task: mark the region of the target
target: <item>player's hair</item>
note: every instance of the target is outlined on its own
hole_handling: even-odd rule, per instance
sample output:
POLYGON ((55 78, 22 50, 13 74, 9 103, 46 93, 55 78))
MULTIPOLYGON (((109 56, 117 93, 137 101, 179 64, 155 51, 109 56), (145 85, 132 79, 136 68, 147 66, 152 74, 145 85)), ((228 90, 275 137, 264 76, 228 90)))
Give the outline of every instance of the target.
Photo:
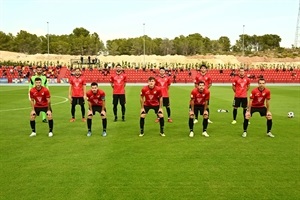
POLYGON ((91 86, 97 86, 99 85, 95 82, 93 82, 92 81, 91 86))
POLYGON ((155 78, 151 76, 148 78, 148 81, 155 80, 155 78))
POLYGON ((38 65, 36 68, 36 69, 41 68, 42 68, 42 67, 38 65))
POLYGON ((198 85, 200 85, 200 83, 204 85, 205 85, 205 82, 204 81, 200 81, 199 80, 198 85))
POLYGON ((258 80, 258 84, 261 80, 262 81, 266 82, 264 78, 259 78, 258 80))
POLYGON ((114 67, 122 67, 120 63, 119 63, 114 67))
POLYGON ((163 67, 158 68, 161 70, 165 70, 165 68, 163 67))
POLYGON ((78 67, 77 67, 73 70, 76 71, 78 69, 80 71, 82 70, 78 67))
POLYGON ((244 70, 244 67, 241 67, 238 69, 243 70, 244 70))
POLYGON ((200 68, 205 67, 207 70, 207 66, 204 64, 203 63, 200 67, 200 68))
POLYGON ((40 77, 36 77, 35 80, 36 81, 41 81, 41 78, 40 77))

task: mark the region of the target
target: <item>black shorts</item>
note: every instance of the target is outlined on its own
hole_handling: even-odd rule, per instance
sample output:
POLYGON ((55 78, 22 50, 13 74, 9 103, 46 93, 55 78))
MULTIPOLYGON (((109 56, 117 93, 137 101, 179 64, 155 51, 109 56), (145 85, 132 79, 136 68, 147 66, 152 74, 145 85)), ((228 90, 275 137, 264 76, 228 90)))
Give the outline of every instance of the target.
POLYGON ((248 102, 248 101, 247 97, 243 98, 245 97, 240 98, 242 97, 235 97, 233 101, 233 105, 232 103, 233 107, 239 108, 237 107, 247 108, 248 102))
POLYGON ((167 107, 171 106, 170 105, 169 97, 163 97, 163 106, 167 107))
MULTIPOLYGON (((96 113, 97 112, 99 112, 101 115, 102 107, 103 106, 92 106, 92 111, 94 116, 96 113)), ((105 109, 104 109, 105 111, 107 110, 105 109)))
POLYGON ((267 108, 265 107, 251 107, 251 117, 253 113, 258 112, 259 112, 261 117, 264 116, 266 116, 267 110, 267 108))
POLYGON ((113 105, 117 105, 118 103, 119 101, 121 105, 127 104, 126 103, 126 101, 125 94, 113 94, 113 105))
MULTIPOLYGON (((48 107, 34 107, 35 112, 38 117, 40 113, 40 112, 44 112, 47 113, 48 109, 48 107)), ((51 111, 52 113, 52 110, 51 111)))
POLYGON ((85 104, 84 98, 82 97, 72 97, 72 105, 78 105, 76 104, 83 105, 85 104))
POLYGON ((157 114, 159 109, 159 106, 144 106, 144 109, 146 113, 147 114, 150 109, 152 109, 156 112, 154 113, 157 114))
POLYGON ((204 111, 204 105, 194 105, 194 112, 195 114, 199 112, 200 112, 200 115, 203 115, 204 111))

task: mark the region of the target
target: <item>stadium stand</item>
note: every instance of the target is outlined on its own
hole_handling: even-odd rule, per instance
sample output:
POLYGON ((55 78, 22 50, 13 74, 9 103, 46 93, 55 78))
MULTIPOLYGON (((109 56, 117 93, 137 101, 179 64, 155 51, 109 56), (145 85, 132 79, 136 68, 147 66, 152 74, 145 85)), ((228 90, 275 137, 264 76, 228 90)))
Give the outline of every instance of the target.
MULTIPOLYGON (((261 69, 251 69, 246 71, 246 75, 250 78, 251 82, 257 82, 259 77, 263 77, 270 83, 300 83, 300 69, 289 70, 261 69)), ((15 82, 12 80, 19 79, 27 79, 35 72, 35 67, 23 66, 2 66, 0 69, 0 78, 4 84, 6 82, 10 83, 15 82)), ((95 81, 99 83, 108 83, 110 78, 110 73, 115 73, 115 69, 105 68, 107 69, 92 68, 82 70, 82 73, 85 77, 88 83, 89 82, 95 81)), ((141 69, 125 69, 124 71, 127 75, 127 81, 130 83, 142 83, 146 82, 149 76, 155 76, 159 74, 157 69, 149 69, 145 70, 141 69)), ((65 67, 58 67, 53 66, 51 67, 44 67, 44 74, 50 79, 58 79, 55 81, 59 83, 63 80, 68 80, 72 75, 72 69, 65 67)), ((168 73, 172 78, 173 83, 192 83, 198 71, 194 69, 189 70, 172 70, 168 73)), ((212 69, 208 71, 208 72, 212 78, 214 83, 231 83, 235 74, 235 70, 227 69, 220 70, 218 69, 212 69)))

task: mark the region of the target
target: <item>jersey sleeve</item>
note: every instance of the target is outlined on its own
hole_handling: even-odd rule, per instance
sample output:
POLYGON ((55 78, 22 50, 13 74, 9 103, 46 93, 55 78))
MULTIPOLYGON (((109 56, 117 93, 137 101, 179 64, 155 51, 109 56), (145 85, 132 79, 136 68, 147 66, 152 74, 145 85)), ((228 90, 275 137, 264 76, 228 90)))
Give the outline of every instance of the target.
POLYGON ((33 75, 31 78, 30 76, 29 83, 29 91, 34 87, 34 83, 32 79, 33 79, 33 75))

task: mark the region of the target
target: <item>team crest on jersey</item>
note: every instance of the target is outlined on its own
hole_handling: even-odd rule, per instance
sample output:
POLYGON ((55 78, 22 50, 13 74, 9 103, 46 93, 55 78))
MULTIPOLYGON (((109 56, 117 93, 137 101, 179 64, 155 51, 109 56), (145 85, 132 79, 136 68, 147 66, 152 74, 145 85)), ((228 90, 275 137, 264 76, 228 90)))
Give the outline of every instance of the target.
POLYGON ((258 102, 261 102, 263 99, 263 97, 258 97, 258 102))
POLYGON ((98 99, 93 99, 93 100, 97 105, 98 103, 98 99))
POLYGON ((37 97, 38 102, 41 102, 42 101, 42 97, 37 97))
POLYGON ((201 102, 202 98, 197 98, 197 102, 201 102))

